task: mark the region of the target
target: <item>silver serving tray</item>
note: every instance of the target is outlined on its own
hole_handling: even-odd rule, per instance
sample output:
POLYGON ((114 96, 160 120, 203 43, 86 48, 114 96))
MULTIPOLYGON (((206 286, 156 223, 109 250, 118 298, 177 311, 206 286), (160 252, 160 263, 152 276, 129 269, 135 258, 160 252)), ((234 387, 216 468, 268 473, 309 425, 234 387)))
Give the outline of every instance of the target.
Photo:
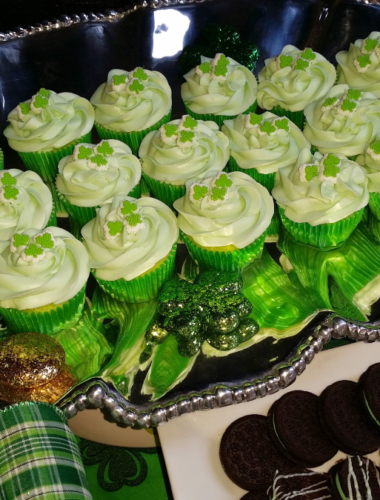
MULTIPOLYGON (((208 23, 232 24, 239 28, 243 39, 255 42, 262 51, 256 68, 262 68, 264 59, 277 54, 285 44, 291 43, 299 47, 311 46, 333 62, 335 53, 348 47, 349 42, 366 36, 380 25, 380 0, 339 1, 335 0, 207 0, 144 0, 134 7, 97 14, 92 13, 61 17, 52 21, 0 34, 0 110, 1 130, 5 128, 7 115, 18 103, 33 94, 36 88, 43 86, 59 92, 68 90, 89 98, 111 69, 144 66, 163 72, 167 77, 173 90, 173 117, 181 116, 184 110, 180 96, 181 77, 177 69, 177 60, 183 46, 191 43, 208 23)), ((377 322, 364 324, 347 322, 333 314, 325 314, 297 335, 296 341, 284 347, 280 361, 250 378, 207 383, 174 391, 155 402, 133 403, 125 399, 113 386, 98 378, 91 379, 74 388, 57 403, 69 418, 86 408, 104 408, 115 422, 134 427, 154 427, 186 413, 236 404, 272 394, 292 384, 331 338, 340 339, 346 337, 358 341, 374 342, 380 339, 377 322)), ((7 146, 2 137, 0 145, 5 150, 6 166, 22 167, 18 157, 7 146)))

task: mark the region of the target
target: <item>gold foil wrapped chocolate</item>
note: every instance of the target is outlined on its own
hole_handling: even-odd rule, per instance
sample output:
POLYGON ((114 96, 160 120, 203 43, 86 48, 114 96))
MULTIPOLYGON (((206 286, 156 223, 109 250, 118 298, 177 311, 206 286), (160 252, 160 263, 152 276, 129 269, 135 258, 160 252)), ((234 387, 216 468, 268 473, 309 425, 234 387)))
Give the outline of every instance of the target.
POLYGON ((0 343, 0 399, 10 403, 15 403, 23 401, 36 401, 54 403, 73 385, 75 380, 71 373, 70 367, 65 362, 65 352, 59 343, 47 335, 35 333, 22 333, 8 338, 0 343))

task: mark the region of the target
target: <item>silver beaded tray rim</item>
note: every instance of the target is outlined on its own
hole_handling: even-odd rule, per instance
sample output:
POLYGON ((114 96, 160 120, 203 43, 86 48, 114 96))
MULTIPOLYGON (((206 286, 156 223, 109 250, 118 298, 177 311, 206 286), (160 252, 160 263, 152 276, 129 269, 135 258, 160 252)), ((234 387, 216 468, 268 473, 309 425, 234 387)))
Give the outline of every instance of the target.
POLYGON ((380 339, 380 329, 378 324, 354 324, 332 314, 323 324, 316 327, 313 333, 308 339, 292 362, 276 369, 261 380, 256 380, 232 389, 224 386, 216 386, 211 390, 179 397, 176 401, 163 404, 153 403, 151 407, 136 407, 123 398, 114 388, 110 387, 101 379, 92 379, 82 384, 77 389, 61 399, 57 404, 63 411, 68 419, 87 408, 104 408, 117 423, 136 428, 143 428, 156 427, 175 418, 192 412, 212 409, 250 401, 270 395, 291 385, 313 360, 315 356, 332 338, 339 339, 347 338, 357 341, 374 342, 380 339))

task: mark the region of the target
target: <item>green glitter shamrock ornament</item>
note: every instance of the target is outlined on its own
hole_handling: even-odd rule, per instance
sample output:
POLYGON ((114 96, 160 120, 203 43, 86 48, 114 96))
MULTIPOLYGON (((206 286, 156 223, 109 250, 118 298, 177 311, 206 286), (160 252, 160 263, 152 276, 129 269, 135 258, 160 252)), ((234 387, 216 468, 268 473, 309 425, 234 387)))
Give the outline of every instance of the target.
POLYGON ((148 79, 148 76, 143 69, 144 68, 138 67, 133 73, 133 77, 139 79, 140 81, 144 81, 148 79))
POLYGON ((104 140, 100 142, 95 149, 97 153, 98 153, 104 156, 109 156, 113 154, 114 152, 114 150, 110 145, 108 141, 106 141, 104 140))
POLYGON ((45 249, 53 249, 55 246, 54 238, 50 232, 46 231, 46 232, 40 234, 35 237, 35 242, 41 247, 45 249))
POLYGON ((329 180, 335 183, 340 172, 340 168, 338 166, 340 163, 340 159, 333 154, 329 152, 322 160, 323 168, 320 173, 321 181, 325 180, 329 180))
POLYGON ((12 253, 16 252, 18 247, 26 246, 28 245, 30 241, 30 236, 17 233, 11 237, 11 242, 10 249, 12 253))
POLYGON ((137 95, 144 90, 144 86, 138 79, 134 79, 132 83, 130 84, 128 88, 130 92, 137 95))
POLYGON ((208 185, 196 184, 191 185, 189 191, 189 196, 192 201, 199 201, 203 199, 208 195, 209 191, 208 185))

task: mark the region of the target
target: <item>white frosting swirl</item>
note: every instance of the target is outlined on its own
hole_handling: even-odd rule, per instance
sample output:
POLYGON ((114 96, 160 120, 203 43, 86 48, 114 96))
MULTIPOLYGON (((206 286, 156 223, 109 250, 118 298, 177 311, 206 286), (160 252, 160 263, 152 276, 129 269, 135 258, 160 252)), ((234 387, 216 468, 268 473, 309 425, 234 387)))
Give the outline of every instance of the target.
POLYGON ((100 85, 91 98, 91 102, 95 108, 95 121, 106 128, 117 131, 128 132, 143 130, 151 127, 168 114, 172 106, 172 92, 165 77, 162 73, 139 68, 130 72, 116 69, 108 73, 107 82, 100 85))
POLYGON ((265 65, 258 75, 259 81, 257 99, 259 106, 264 109, 270 110, 277 105, 292 112, 304 110, 307 105, 325 95, 334 84, 336 79, 336 72, 334 66, 325 59, 321 54, 314 52, 310 49, 300 50, 296 47, 291 45, 286 45, 279 55, 265 60, 265 65))
POLYGON ((228 174, 212 171, 203 178, 197 178, 191 179, 186 182, 187 191, 185 196, 175 201, 173 205, 178 214, 178 225, 181 230, 198 244, 204 247, 218 247, 231 245, 240 249, 245 247, 260 237, 270 224, 274 211, 273 200, 266 188, 260 185, 249 176, 241 172, 234 172, 228 174))
POLYGON ((336 54, 336 59, 338 63, 338 84, 347 84, 352 88, 365 92, 372 92, 380 99, 380 32, 375 31, 370 33, 366 39, 357 39, 354 44, 350 44, 349 51, 341 51, 336 54))
POLYGON ((89 101, 73 93, 65 92, 58 94, 41 88, 39 93, 12 110, 8 116, 9 126, 3 131, 11 148, 23 153, 46 151, 62 147, 90 132, 94 123, 94 110, 89 101))
POLYGON ((304 148, 309 148, 310 144, 296 125, 286 118, 281 118, 269 112, 259 115, 253 114, 247 115, 240 115, 233 120, 225 120, 222 130, 228 138, 230 142, 231 154, 240 168, 245 169, 255 168, 261 175, 276 172, 281 168, 294 164, 298 157, 300 151, 304 148))
POLYGON ((153 179, 177 185, 184 185, 187 179, 194 177, 203 177, 211 170, 223 170, 229 158, 230 152, 228 139, 219 129, 216 122, 195 120, 188 116, 184 116, 181 120, 174 120, 163 126, 157 131, 150 132, 143 140, 140 146, 139 153, 142 163, 142 171, 153 179), (181 143, 181 135, 185 131, 185 137, 192 137, 189 141, 181 143), (183 125, 186 120, 190 120, 190 126, 186 129, 183 125), (170 133, 168 137, 166 130, 170 133))
POLYGON ((58 165, 59 173, 56 180, 57 190, 73 205, 83 207, 90 207, 101 206, 112 201, 113 197, 120 194, 127 194, 139 183, 141 176, 141 165, 138 159, 132 155, 130 148, 120 141, 110 139, 97 145, 89 144, 78 144, 74 150, 74 154, 63 158, 58 165), (91 160, 98 161, 99 166, 91 160), (99 147, 104 153, 99 153, 99 147))
POLYGON ((256 100, 257 90, 257 82, 255 77, 250 70, 234 60, 230 57, 226 58, 223 54, 217 54, 214 59, 201 56, 201 65, 194 68, 183 77, 187 80, 181 87, 181 97, 191 111, 198 114, 208 114, 234 116, 244 112, 252 106, 256 100), (227 64, 218 75, 217 64, 221 65, 220 59, 225 58, 227 64), (221 73, 225 73, 224 77, 221 73))
POLYGON ((90 265, 95 271, 95 276, 103 280, 112 281, 122 279, 129 281, 141 275, 153 267, 162 259, 167 256, 178 238, 178 229, 176 219, 171 209, 158 200, 148 197, 137 199, 126 196, 116 196, 111 203, 103 205, 97 212, 97 216, 82 228, 82 234, 90 259, 90 265))
POLYGON ((50 304, 59 304, 67 301, 74 297, 86 284, 89 274, 88 256, 83 244, 68 232, 60 228, 50 226, 47 230, 29 229, 21 233, 16 233, 10 241, 0 242, 0 307, 7 308, 14 308, 22 310, 41 307, 50 304))
POLYGON ((300 152, 299 157, 295 165, 280 170, 276 175, 276 181, 272 194, 277 203, 285 212, 286 217, 297 223, 308 223, 312 226, 329 223, 334 223, 341 220, 366 206, 369 199, 366 176, 362 168, 355 162, 348 160, 345 156, 338 154, 323 155, 317 152, 313 156, 307 148, 300 152))
POLYGON ((303 132, 306 138, 323 153, 331 152, 342 154, 346 156, 352 156, 362 153, 365 147, 380 130, 380 102, 373 93, 361 92, 351 89, 345 84, 334 86, 323 98, 307 106, 304 112, 307 122, 303 132))
POLYGON ((47 224, 50 218, 53 207, 52 200, 52 196, 49 189, 43 182, 39 175, 32 171, 28 171, 24 172, 17 169, 6 170, 0 171, 0 241, 4 241, 9 240, 14 233, 24 231, 29 228, 34 228, 42 230, 47 224))

